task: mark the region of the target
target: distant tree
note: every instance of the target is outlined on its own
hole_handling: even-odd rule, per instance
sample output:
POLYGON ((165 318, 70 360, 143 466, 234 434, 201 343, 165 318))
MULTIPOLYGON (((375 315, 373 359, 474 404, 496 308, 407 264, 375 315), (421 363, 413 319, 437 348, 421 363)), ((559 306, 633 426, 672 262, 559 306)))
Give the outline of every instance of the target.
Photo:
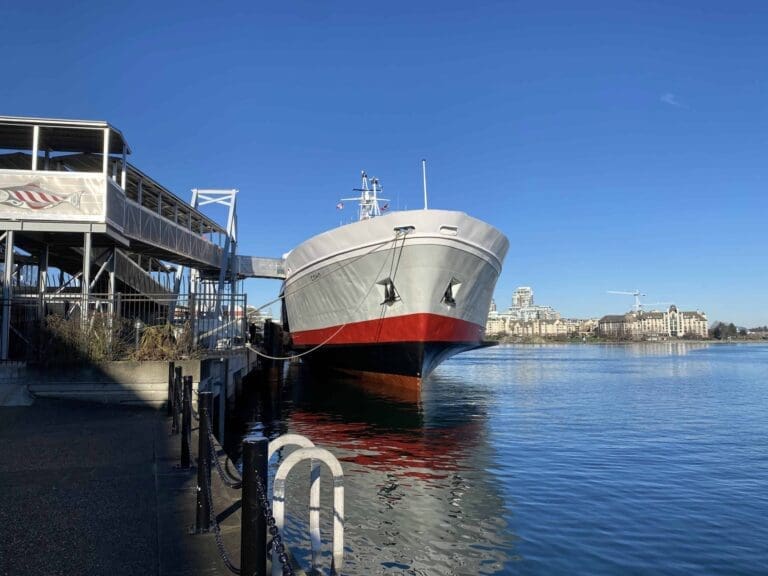
POLYGON ((742 327, 738 329, 738 335, 742 337, 746 337, 748 333, 747 329, 742 327))
MULTIPOLYGON (((709 331, 711 337, 719 340, 736 337, 739 335, 740 331, 735 325, 734 323, 725 324, 724 322, 716 322, 714 326, 709 331)), ((747 334, 745 330, 743 334, 747 334)))

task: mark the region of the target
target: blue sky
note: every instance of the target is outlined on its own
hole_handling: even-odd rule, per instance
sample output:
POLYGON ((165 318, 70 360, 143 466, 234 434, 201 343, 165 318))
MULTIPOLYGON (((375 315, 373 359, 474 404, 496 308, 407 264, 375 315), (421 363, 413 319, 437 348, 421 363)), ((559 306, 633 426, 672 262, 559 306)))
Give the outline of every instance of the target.
MULTIPOLYGON (((335 203, 357 186, 360 169, 381 178, 385 192, 401 208, 421 208, 420 160, 427 157, 431 207, 461 210, 495 225, 509 236, 511 247, 495 293, 499 308, 508 306, 515 286, 533 286, 537 303, 551 305, 569 318, 627 311, 633 298, 607 294, 607 290, 642 290, 648 302, 670 302, 742 325, 768 324, 768 199, 768 4, 764 2, 316 2, 189 2, 77 3, 43 2, 2 4, 0 14, 4 56, 0 114, 108 120, 123 131, 134 152, 130 161, 185 199, 193 187, 239 188, 240 253, 278 256, 310 236, 340 223, 335 203)), ((248 282, 250 304, 269 301, 279 289, 274 281, 248 282)))

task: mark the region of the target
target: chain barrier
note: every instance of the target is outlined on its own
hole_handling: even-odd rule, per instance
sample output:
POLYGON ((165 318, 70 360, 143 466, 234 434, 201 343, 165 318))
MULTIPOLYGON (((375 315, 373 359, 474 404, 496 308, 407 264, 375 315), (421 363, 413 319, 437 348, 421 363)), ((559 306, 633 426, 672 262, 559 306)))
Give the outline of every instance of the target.
MULTIPOLYGON (((295 576, 295 575, 277 527, 261 478, 257 476, 257 492, 272 540, 269 546, 275 546, 280 561, 282 565, 283 576, 295 576)), ((213 526, 216 543, 219 554, 226 567, 236 575, 240 575, 241 571, 230 559, 226 550, 218 521, 214 510, 211 486, 210 481, 207 485, 207 494, 209 506, 209 511, 213 526)), ((208 442, 211 459, 214 463, 222 482, 227 486, 234 489, 242 489, 242 479, 235 478, 224 470, 216 453, 215 442, 212 431, 210 415, 207 422, 208 442)))
MULTIPOLYGON (((207 482, 207 495, 209 506, 209 513, 213 526, 216 543, 219 554, 226 567, 235 574, 239 575, 241 571, 231 560, 226 550, 218 521, 214 510, 212 494, 212 482, 207 482)), ((221 467, 215 446, 210 415, 208 415, 207 420, 208 443, 211 461, 215 463, 216 468, 222 481, 231 488, 239 489, 243 486, 241 482, 228 482, 228 476, 221 467)))
POLYGON ((215 439, 212 432, 212 427, 210 419, 208 417, 208 425, 207 429, 208 433, 208 441, 211 459, 215 466, 222 481, 227 487, 234 489, 242 489, 242 477, 238 478, 233 476, 223 468, 217 454, 215 444, 215 439))
POLYGON ((210 516, 213 526, 216 544, 219 554, 226 567, 232 572, 237 575, 241 574, 240 568, 235 565, 229 557, 225 547, 221 533, 221 530, 214 509, 211 486, 212 482, 205 482, 206 486, 209 511, 210 516))
POLYGON ((268 548, 268 553, 273 548, 277 553, 277 555, 282 565, 282 572, 284 576, 296 576, 291 564, 280 534, 273 514, 271 505, 268 500, 265 488, 260 477, 257 477, 256 487, 259 499, 260 500, 270 535, 273 537, 268 548))

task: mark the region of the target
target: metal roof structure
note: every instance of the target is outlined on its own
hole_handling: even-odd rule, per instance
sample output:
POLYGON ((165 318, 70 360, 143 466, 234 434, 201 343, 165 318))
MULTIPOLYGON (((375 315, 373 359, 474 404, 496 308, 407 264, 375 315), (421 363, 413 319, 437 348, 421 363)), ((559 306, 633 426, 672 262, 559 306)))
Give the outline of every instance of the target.
MULTIPOLYGON (((159 211, 163 217, 175 223, 181 222, 199 234, 212 233, 226 234, 226 228, 198 210, 133 165, 126 162, 126 182, 125 191, 126 197, 153 211, 159 211)), ((73 154, 55 157, 54 161, 62 163, 68 169, 85 172, 95 172, 101 169, 102 158, 100 154, 73 154)), ((111 164, 118 164, 118 159, 112 159, 111 164)))
POLYGON ((38 118, 7 116, 0 116, 0 147, 14 150, 29 150, 33 149, 34 127, 39 127, 39 149, 67 152, 101 153, 103 149, 102 134, 103 129, 109 129, 110 133, 109 152, 113 154, 132 153, 125 139, 120 131, 105 121, 94 121, 38 118), (53 130, 54 128, 67 130, 53 130))

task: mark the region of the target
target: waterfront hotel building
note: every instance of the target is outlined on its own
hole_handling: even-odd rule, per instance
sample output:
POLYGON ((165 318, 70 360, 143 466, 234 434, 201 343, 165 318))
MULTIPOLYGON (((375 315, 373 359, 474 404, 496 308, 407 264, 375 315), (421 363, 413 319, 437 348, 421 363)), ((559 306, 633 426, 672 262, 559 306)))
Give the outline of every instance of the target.
POLYGON ((708 338, 708 321, 705 313, 698 311, 679 311, 676 306, 672 305, 665 312, 655 311, 647 312, 643 311, 631 312, 621 315, 608 315, 600 319, 598 323, 598 332, 600 336, 611 338, 626 339, 660 339, 689 337, 690 338, 708 338))

